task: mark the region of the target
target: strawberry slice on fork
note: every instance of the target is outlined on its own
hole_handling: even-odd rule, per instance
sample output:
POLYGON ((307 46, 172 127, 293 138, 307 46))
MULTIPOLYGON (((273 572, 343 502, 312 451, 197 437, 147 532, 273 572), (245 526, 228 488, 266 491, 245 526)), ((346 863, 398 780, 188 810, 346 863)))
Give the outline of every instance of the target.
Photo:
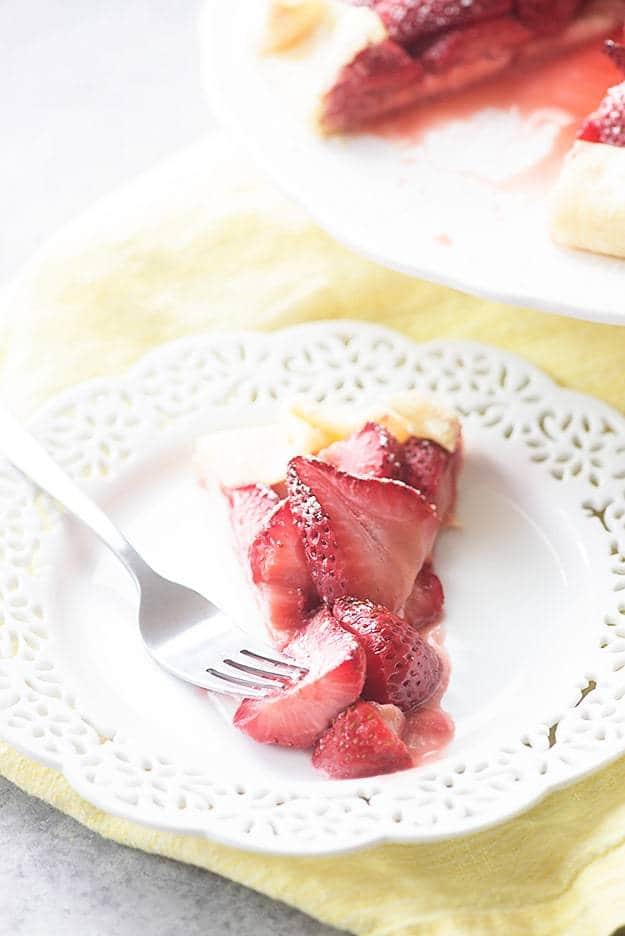
POLYGON ((243 699, 235 714, 234 725, 258 742, 302 749, 310 748, 335 717, 357 699, 362 691, 365 675, 365 654, 357 640, 337 623, 327 609, 322 609, 315 615, 307 626, 288 646, 286 652, 308 669, 308 673, 293 685, 262 699, 243 699))

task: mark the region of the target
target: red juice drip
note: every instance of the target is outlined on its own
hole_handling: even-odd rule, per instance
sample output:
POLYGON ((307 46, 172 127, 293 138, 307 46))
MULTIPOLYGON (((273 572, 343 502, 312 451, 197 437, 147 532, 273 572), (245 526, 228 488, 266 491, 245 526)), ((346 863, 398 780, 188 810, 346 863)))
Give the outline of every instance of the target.
POLYGON ((448 122, 470 119, 486 108, 517 109, 526 117, 543 108, 555 108, 568 112, 571 116, 570 137, 575 137, 577 125, 589 112, 595 109, 609 87, 620 80, 618 71, 602 50, 601 43, 592 42, 545 62, 528 63, 521 68, 494 79, 430 102, 422 102, 408 110, 380 121, 373 127, 372 132, 385 138, 420 141, 424 134, 448 122))

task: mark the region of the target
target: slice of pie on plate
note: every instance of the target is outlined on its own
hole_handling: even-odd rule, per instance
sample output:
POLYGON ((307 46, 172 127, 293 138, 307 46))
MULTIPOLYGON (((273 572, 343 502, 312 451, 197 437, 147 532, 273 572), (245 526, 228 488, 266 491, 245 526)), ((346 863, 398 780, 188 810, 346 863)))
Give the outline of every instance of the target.
POLYGON ((418 103, 497 76, 524 63, 557 55, 587 41, 604 37, 621 24, 625 15, 625 0, 261 0, 266 6, 266 33, 262 41, 263 52, 284 64, 284 79, 292 95, 299 91, 299 106, 314 115, 323 133, 357 130, 379 118, 418 103))
POLYGON ((212 433, 197 444, 196 465, 201 482, 226 496, 236 551, 257 598, 271 640, 300 668, 284 688, 264 698, 245 699, 236 710, 233 723, 255 741, 313 751, 313 764, 331 778, 355 778, 406 769, 441 751, 453 733, 452 723, 440 707, 449 672, 437 628, 443 612, 444 589, 432 566, 433 549, 441 528, 453 521, 458 477, 462 461, 462 433, 455 414, 412 393, 361 409, 298 406, 272 426, 212 433))
MULTIPOLYGON (((554 193, 552 217, 554 238, 563 245, 606 255, 625 258, 625 81, 610 88, 597 110, 588 117, 580 129, 577 140, 568 155, 554 193)), ((607 42, 605 49, 625 76, 625 46, 614 42, 607 42)))

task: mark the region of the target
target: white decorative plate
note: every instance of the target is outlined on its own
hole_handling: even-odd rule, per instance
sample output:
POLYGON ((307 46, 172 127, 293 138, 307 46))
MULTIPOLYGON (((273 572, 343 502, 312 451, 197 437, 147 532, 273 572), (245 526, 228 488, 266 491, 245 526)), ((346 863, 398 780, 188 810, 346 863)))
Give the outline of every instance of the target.
POLYGON ((531 173, 549 154, 563 126, 579 119, 560 109, 544 107, 524 114, 515 107, 478 110, 470 119, 447 122, 416 143, 366 134, 323 140, 312 127, 312 104, 305 111, 293 89, 297 82, 296 66, 258 55, 265 3, 258 0, 207 0, 202 23, 204 83, 212 108, 286 194, 302 204, 322 227, 351 248, 388 267, 470 292, 507 302, 598 321, 624 323, 623 287, 625 262, 560 248, 551 241, 549 231, 549 192, 558 163, 542 178, 531 173), (528 172, 525 185, 518 182, 528 172))
POLYGON ((357 323, 333 322, 298 327, 270 335, 242 333, 181 340, 145 357, 126 377, 83 384, 51 402, 31 424, 56 459, 93 493, 158 569, 208 593, 235 614, 249 607, 220 516, 194 479, 189 457, 194 436, 213 427, 259 423, 275 415, 281 403, 296 396, 344 404, 415 387, 455 404, 464 421, 467 458, 460 494, 461 529, 443 533, 436 562, 447 589, 447 642, 453 673, 445 705, 456 721, 456 737, 441 760, 409 772, 361 781, 328 782, 312 770, 308 755, 257 745, 234 730, 210 696, 167 675, 144 653, 134 621, 135 588, 111 555, 5 463, 0 463, 0 736, 36 760, 62 771, 79 794, 107 811, 163 829, 199 833, 240 848, 304 855, 345 850, 385 841, 417 842, 461 834, 507 819, 553 789, 603 765, 625 749, 625 419, 598 401, 562 390, 526 362, 494 348, 469 343, 437 342, 418 346, 390 331, 357 323))

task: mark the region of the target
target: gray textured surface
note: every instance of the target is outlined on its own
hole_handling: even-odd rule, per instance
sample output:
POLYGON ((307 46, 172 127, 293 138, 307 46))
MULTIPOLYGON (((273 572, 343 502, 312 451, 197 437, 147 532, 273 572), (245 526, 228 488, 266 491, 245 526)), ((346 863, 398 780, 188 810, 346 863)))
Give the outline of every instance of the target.
POLYGON ((338 932, 326 927, 292 909, 200 869, 117 845, 100 837, 40 801, 25 795, 0 777, 0 936, 75 936, 135 936, 143 931, 153 936, 172 936, 179 933, 191 936, 329 936, 338 932))

